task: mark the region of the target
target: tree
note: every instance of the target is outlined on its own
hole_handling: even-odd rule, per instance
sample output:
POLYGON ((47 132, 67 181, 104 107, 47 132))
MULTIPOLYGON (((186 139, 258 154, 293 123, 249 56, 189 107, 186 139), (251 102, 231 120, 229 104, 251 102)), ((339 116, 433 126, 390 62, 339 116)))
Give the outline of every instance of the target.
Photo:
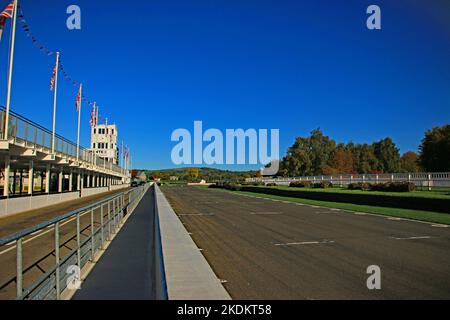
POLYGON ((445 172, 450 171, 450 125, 446 125, 441 127, 435 127, 427 131, 419 149, 420 153, 420 164, 427 172, 445 172))
POLYGON ((312 166, 313 175, 321 175, 326 167, 330 159, 332 154, 336 147, 335 141, 331 139, 327 136, 324 136, 320 129, 315 129, 311 134, 309 141, 309 147, 311 152, 311 156, 312 166))
POLYGON ((313 130, 308 138, 298 137, 293 145, 288 150, 286 157, 280 163, 280 175, 301 176, 322 175, 324 170, 326 170, 332 153, 336 147, 336 143, 327 136, 324 136, 320 129, 313 130))
POLYGON ((355 172, 354 163, 354 157, 352 152, 343 144, 339 144, 335 150, 333 151, 329 162, 327 166, 326 165, 322 173, 328 175, 343 174, 350 174, 355 172))
POLYGON ((358 144, 348 143, 347 148, 352 152, 354 160, 354 168, 356 172, 360 174, 371 173, 375 173, 379 172, 378 166, 378 160, 374 154, 374 150, 372 146, 367 144, 358 144))
POLYGON ((394 173, 400 171, 400 155, 399 150, 394 143, 391 138, 386 138, 378 142, 373 143, 373 147, 374 153, 378 161, 378 169, 386 173, 394 173))
POLYGON ((282 168, 284 169, 284 174, 290 176, 294 176, 311 175, 313 171, 312 170, 312 163, 311 158, 309 152, 309 142, 307 138, 298 137, 293 145, 289 148, 286 156, 283 160, 282 168))
POLYGON ((186 174, 188 178, 189 181, 194 181, 198 179, 200 174, 200 170, 197 168, 190 168, 186 169, 186 174))
POLYGON ((420 172, 421 170, 419 163, 419 157, 416 153, 412 151, 407 151, 401 158, 401 170, 406 173, 410 172, 412 173, 416 172, 420 172))

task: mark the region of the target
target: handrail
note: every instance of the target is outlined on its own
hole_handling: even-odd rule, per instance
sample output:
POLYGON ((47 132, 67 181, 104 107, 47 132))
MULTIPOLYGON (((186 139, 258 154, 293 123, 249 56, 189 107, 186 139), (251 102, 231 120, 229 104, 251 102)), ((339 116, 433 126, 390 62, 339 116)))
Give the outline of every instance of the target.
MULTIPOLYGON (((51 142, 52 132, 44 127, 12 111, 10 111, 11 116, 9 121, 16 124, 9 127, 10 133, 9 138, 15 141, 22 141, 26 144, 37 146, 44 149, 51 150, 51 142)), ((115 164, 100 157, 89 149, 79 146, 80 153, 78 158, 82 161, 93 164, 99 168, 108 170, 121 175, 125 175, 123 168, 115 164)), ((76 155, 77 145, 73 142, 55 133, 55 151, 70 157, 75 158, 76 155)), ((0 131, 4 131, 5 123, 4 114, 6 110, 1 105, 0 110, 0 114, 2 114, 0 121, 1 121, 0 131)))
POLYGON ((89 211, 91 209, 95 209, 101 205, 119 197, 123 194, 129 193, 131 191, 126 191, 113 196, 112 196, 100 201, 82 208, 77 209, 68 213, 45 222, 29 228, 23 230, 6 237, 0 238, 0 246, 2 246, 18 239, 19 239, 46 228, 51 225, 56 224, 56 223, 67 219, 85 211, 89 211))
MULTIPOLYGON (((32 125, 41 130, 49 134, 52 134, 52 131, 33 121, 11 110, 10 109, 10 114, 25 122, 27 122, 32 125)), ((55 133, 55 137, 60 139, 68 143, 74 144, 73 142, 64 137, 60 135, 55 133)), ((6 111, 5 107, 4 106, 0 106, 0 112, 6 111)), ((81 146, 80 145, 80 150, 85 150, 87 149, 81 146)))

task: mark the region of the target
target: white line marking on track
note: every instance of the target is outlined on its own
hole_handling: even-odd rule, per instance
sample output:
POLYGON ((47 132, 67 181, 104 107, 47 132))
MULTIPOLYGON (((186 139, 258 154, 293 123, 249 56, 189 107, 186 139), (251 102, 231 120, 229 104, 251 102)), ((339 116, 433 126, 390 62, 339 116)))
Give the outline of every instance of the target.
POLYGON ((394 221, 402 221, 402 219, 401 218, 393 217, 389 217, 386 219, 394 221))
POLYGON ((434 237, 431 236, 415 236, 411 237, 391 237, 392 239, 399 240, 412 240, 429 239, 434 237))
POLYGON ((278 215, 282 214, 282 212, 250 212, 251 215, 278 215))
POLYGON ((216 214, 212 213, 207 213, 209 214, 179 214, 179 216, 213 216, 216 214))
POLYGON ((329 210, 334 211, 342 211, 339 209, 332 208, 329 210))
MULTIPOLYGON (((435 224, 436 223, 425 221, 417 220, 413 219, 403 218, 402 221, 407 222, 411 222, 423 224, 426 224, 430 226, 434 226, 435 224)), ((352 214, 359 215, 365 215, 377 217, 386 218, 386 215, 371 213, 355 212, 352 214)), ((316 206, 306 205, 310 207, 323 208, 327 208, 325 207, 316 206)), ((262 199, 266 199, 268 198, 260 197, 256 197, 262 199)), ((279 201, 281 200, 276 200, 272 199, 272 201, 279 201)), ((235 195, 244 196, 241 194, 237 194, 235 195)), ((445 227, 450 227, 448 226, 447 226, 445 227)))
POLYGON ((324 240, 322 241, 309 241, 299 242, 285 243, 273 244, 276 246, 284 246, 301 245, 307 245, 324 244, 331 244, 336 242, 328 240, 324 240))
POLYGON ((448 228, 449 226, 450 225, 438 224, 433 224, 432 227, 444 228, 448 228))

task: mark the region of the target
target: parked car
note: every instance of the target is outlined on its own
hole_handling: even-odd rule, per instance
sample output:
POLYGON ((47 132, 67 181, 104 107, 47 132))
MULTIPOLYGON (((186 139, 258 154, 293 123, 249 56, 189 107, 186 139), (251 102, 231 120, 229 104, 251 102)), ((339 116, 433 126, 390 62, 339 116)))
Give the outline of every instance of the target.
POLYGON ((134 187, 138 187, 138 183, 136 181, 132 181, 134 182, 131 182, 131 187, 134 188, 134 187))

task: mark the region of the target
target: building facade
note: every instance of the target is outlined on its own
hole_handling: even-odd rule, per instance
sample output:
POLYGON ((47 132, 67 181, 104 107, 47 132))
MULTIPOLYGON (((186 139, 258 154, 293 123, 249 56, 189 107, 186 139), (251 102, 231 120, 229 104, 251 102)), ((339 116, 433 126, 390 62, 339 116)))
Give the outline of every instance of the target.
POLYGON ((91 128, 91 149, 95 154, 104 159, 117 165, 119 164, 119 157, 118 134, 117 125, 110 125, 106 124, 100 124, 91 128))

